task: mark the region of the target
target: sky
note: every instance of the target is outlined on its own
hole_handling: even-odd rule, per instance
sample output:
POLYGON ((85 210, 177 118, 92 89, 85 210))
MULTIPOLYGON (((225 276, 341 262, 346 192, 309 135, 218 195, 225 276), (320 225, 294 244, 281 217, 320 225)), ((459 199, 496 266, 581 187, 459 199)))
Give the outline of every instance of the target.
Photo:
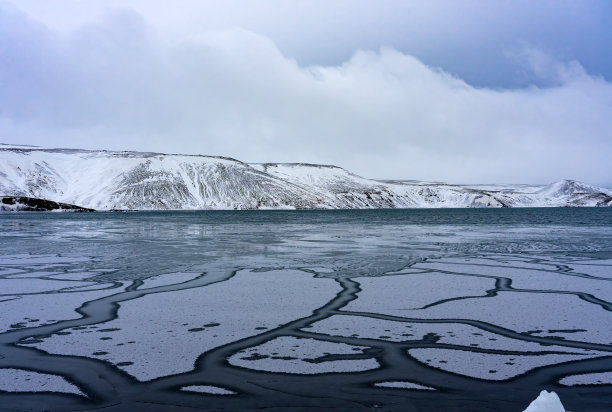
POLYGON ((280 0, 175 0, 171 2, 155 0, 0 0, 0 142, 71 148, 148 151, 229 156, 248 162, 300 162, 334 164, 366 177, 466 183, 547 183, 562 179, 574 179, 612 188, 612 1, 528 0, 500 1, 280 0))

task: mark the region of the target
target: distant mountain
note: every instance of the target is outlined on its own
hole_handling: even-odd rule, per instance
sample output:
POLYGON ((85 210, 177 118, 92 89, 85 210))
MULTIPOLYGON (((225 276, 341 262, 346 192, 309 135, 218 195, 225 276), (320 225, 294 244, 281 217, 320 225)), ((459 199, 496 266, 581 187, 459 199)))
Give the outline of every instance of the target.
POLYGON ((612 206, 612 191, 569 180, 560 181, 547 186, 509 185, 468 186, 408 181, 382 181, 363 178, 336 166, 295 163, 248 164, 231 158, 137 152, 118 152, 65 149, 50 149, 0 144, 0 197, 22 197, 44 199, 54 202, 100 210, 235 209, 316 209, 498 207, 608 206, 612 206))

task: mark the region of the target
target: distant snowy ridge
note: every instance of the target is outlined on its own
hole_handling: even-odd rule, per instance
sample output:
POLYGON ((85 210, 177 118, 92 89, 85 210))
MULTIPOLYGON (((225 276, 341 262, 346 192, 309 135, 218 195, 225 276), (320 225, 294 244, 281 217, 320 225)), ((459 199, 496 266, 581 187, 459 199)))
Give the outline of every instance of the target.
POLYGON ((363 178, 336 166, 295 163, 248 164, 232 158, 191 155, 183 155, 137 152, 118 152, 65 149, 52 149, 0 144, 0 196, 19 196, 37 198, 99 210, 124 209, 153 210, 200 209, 339 209, 396 208, 507 207, 604 206, 612 206, 612 191, 566 179, 546 186, 478 186, 468 186, 408 181, 381 181, 363 178))

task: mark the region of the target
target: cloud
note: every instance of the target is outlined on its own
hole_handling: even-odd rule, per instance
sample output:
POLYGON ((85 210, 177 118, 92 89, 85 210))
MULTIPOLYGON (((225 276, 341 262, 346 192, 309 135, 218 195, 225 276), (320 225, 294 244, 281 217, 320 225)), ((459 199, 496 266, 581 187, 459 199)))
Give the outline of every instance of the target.
POLYGON ((209 31, 177 41, 164 38, 134 11, 116 10, 104 20, 67 34, 53 31, 13 7, 0 2, 0 141, 54 146, 194 153, 231 156, 246 161, 300 161, 338 164, 368 177, 437 180, 456 182, 548 182, 565 177, 610 185, 612 149, 612 85, 602 78, 589 75, 577 62, 559 62, 535 48, 527 49, 519 56, 535 74, 552 79, 550 87, 529 87, 511 90, 481 89, 392 48, 356 52, 349 60, 338 66, 303 66, 282 54, 270 38, 242 29, 209 31))
POLYGON ((537 79, 540 84, 548 86, 560 86, 573 80, 587 76, 586 71, 579 62, 575 60, 567 61, 562 61, 545 52, 541 49, 528 44, 523 44, 520 48, 506 52, 507 58, 522 68, 522 76, 524 81, 531 79, 537 79))

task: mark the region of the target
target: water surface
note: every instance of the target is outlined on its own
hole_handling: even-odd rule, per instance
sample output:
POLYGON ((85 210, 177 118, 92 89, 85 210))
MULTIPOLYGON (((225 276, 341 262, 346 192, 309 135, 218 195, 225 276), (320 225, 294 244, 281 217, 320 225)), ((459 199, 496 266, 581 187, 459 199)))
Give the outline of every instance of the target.
POLYGON ((0 214, 0 369, 0 400, 6 407, 62 410, 147 408, 151 410, 280 408, 316 408, 406 410, 522 410, 543 389, 557 391, 568 410, 609 410, 612 406, 612 316, 612 208, 536 208, 532 209, 460 209, 352 211, 277 211, 78 213, 30 213, 0 214))

